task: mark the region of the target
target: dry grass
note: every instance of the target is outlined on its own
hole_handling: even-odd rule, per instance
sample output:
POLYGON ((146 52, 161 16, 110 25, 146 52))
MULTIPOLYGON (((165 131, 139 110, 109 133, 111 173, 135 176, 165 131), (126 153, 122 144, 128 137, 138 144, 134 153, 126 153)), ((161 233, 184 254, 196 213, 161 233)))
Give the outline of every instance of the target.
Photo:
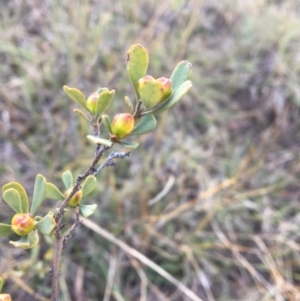
MULTIPOLYGON (((126 73, 125 53, 130 45, 137 42, 147 47, 150 54, 150 74, 156 77, 169 75, 177 62, 185 58, 193 63, 193 89, 178 106, 159 116, 159 126, 154 132, 140 138, 141 145, 128 160, 119 161, 116 168, 106 169, 99 177, 99 187, 92 200, 98 203, 100 210, 91 219, 115 237, 140 252, 204 301, 227 300, 247 301, 260 300, 293 301, 300 300, 299 213, 300 134, 299 130, 300 34, 299 5, 297 0, 182 1, 178 0, 160 1, 36 1, 7 0, 0 3, 0 185, 12 180, 21 181, 30 193, 36 173, 41 173, 59 186, 61 171, 71 169, 76 175, 86 168, 93 153, 93 147, 84 141, 89 128, 71 112, 75 106, 62 92, 63 84, 78 87, 88 94, 100 86, 118 90, 114 105, 109 114, 125 109, 122 98, 126 95, 133 96, 126 73)), ((105 300, 178 301, 190 299, 179 287, 121 248, 83 225, 65 249, 61 279, 62 301, 105 300)), ((13 249, 2 239, 0 254, 0 275, 7 280, 5 290, 11 292, 14 301, 45 300, 50 293, 51 242, 44 240, 41 248, 28 251, 13 249)), ((0 202, 0 217, 4 222, 11 212, 0 202)))

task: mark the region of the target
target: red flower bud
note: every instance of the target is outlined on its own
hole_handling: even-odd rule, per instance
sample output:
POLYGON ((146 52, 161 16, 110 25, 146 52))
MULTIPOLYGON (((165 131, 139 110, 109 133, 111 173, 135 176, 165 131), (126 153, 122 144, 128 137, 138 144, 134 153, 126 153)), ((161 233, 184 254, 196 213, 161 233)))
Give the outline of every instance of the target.
POLYGON ((34 220, 31 214, 27 213, 18 213, 14 215, 11 222, 12 230, 17 234, 20 236, 24 236, 29 234, 34 228, 34 220))
POLYGON ((8 294, 0 294, 0 301, 11 301, 11 296, 8 294))
MULTIPOLYGON (((74 207, 78 206, 78 205, 82 199, 82 191, 80 190, 76 192, 71 198, 68 203, 70 206, 74 207)), ((66 198, 72 190, 72 188, 68 189, 65 193, 66 198)))
POLYGON ((134 118, 131 114, 127 113, 121 113, 123 114, 119 114, 115 115, 112 121, 111 126, 112 138, 119 140, 124 138, 130 134, 134 127, 134 118))

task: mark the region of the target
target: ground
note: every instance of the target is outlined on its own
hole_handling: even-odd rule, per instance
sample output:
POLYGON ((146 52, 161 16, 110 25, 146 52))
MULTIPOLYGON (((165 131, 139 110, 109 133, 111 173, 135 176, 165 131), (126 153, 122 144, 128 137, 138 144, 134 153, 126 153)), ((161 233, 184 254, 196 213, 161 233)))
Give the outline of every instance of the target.
MULTIPOLYGON (((125 65, 127 48, 138 42, 147 48, 150 56, 149 74, 155 77, 168 77, 178 62, 185 59, 193 64, 192 89, 174 108, 157 116, 160 124, 154 131, 139 138, 140 147, 132 152, 130 157, 116 162, 116 166, 104 170, 98 177, 98 188, 87 203, 98 203, 99 210, 91 219, 104 229, 160 266, 205 301, 300 300, 299 211, 300 134, 299 130, 300 78, 300 6, 297 0, 266 0, 182 1, 178 0, 104 1, 38 1, 4 0, 0 4, 0 186, 11 181, 20 181, 31 195, 36 174, 40 173, 61 187, 60 173, 68 169, 79 175, 90 163, 94 150, 86 138, 91 129, 72 110, 77 107, 63 92, 62 85, 80 88, 87 96, 102 86, 116 90, 116 97, 108 114, 112 115, 125 109, 124 95, 134 98, 125 65), (156 198, 164 190, 163 197, 156 198)), ((61 279, 62 301, 126 300, 190 300, 177 286, 89 228, 81 226, 64 250, 61 279)), ((3 237, 0 250, 0 275, 6 280, 5 291, 11 293, 14 301, 45 300, 50 296, 51 239, 43 239, 40 247, 30 251, 15 249, 3 237)), ((10 211, 1 198, 0 205, 0 222, 9 222, 10 211)), ((42 211, 55 210, 55 202, 47 201, 42 211)), ((121 147, 115 146, 114 151, 125 151, 121 147)))

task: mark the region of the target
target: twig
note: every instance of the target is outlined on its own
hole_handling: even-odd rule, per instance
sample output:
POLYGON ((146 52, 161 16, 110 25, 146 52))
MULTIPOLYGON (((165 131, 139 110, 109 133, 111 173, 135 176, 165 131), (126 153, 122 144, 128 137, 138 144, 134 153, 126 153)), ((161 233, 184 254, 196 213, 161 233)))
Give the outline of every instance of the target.
POLYGON ((127 244, 118 239, 104 229, 98 226, 97 224, 90 220, 82 217, 82 223, 87 227, 103 237, 107 240, 116 245, 124 251, 137 259, 159 274, 167 280, 174 285, 186 295, 190 300, 197 301, 204 301, 193 292, 181 282, 175 278, 155 263, 141 253, 127 245, 127 244))
MULTIPOLYGON (((96 164, 98 163, 101 158, 103 154, 109 147, 97 145, 93 161, 87 170, 81 175, 77 177, 76 182, 72 189, 70 193, 65 199, 58 210, 58 212, 55 217, 56 227, 54 231, 54 235, 56 239, 55 244, 54 251, 54 255, 52 269, 52 292, 51 301, 59 301, 58 297, 59 295, 59 276, 61 255, 63 247, 65 243, 68 238, 63 238, 61 233, 62 227, 61 223, 64 215, 64 210, 68 205, 69 201, 75 194, 80 189, 81 185, 86 178, 94 172, 96 164)), ((77 226, 73 229, 75 230, 77 226)), ((72 234, 72 232, 68 234, 72 234)))
POLYGON ((112 161, 117 158, 121 158, 130 157, 130 152, 122 152, 116 153, 118 152, 112 152, 103 164, 99 166, 100 167, 93 172, 94 176, 98 176, 96 175, 104 168, 108 166, 113 166, 116 164, 112 161))
POLYGON ((113 166, 114 164, 113 160, 117 158, 123 158, 131 156, 129 152, 119 152, 121 153, 112 152, 101 166, 96 169, 97 164, 103 155, 110 147, 98 145, 96 147, 94 158, 91 164, 87 170, 81 175, 77 177, 76 182, 72 189, 70 193, 65 199, 58 210, 58 212, 55 217, 56 227, 54 231, 54 235, 56 239, 55 243, 54 252, 54 256, 52 268, 52 292, 51 301, 59 301, 58 297, 59 295, 59 275, 61 255, 63 248, 68 240, 72 235, 78 226, 81 222, 79 216, 78 208, 76 208, 76 221, 67 232, 63 237, 61 232, 62 228, 63 230, 62 219, 64 215, 64 210, 68 205, 69 200, 74 196, 76 192, 80 190, 82 184, 86 178, 90 175, 96 176, 102 169, 108 166, 113 166))

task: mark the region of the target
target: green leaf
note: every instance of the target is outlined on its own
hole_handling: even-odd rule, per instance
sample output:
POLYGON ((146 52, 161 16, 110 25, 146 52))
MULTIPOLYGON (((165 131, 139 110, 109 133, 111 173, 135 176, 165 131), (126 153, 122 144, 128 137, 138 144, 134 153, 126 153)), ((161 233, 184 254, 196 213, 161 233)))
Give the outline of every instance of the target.
POLYGON ((112 91, 105 91, 99 94, 96 105, 95 116, 96 119, 98 120, 103 112, 105 111, 110 104, 114 96, 115 92, 115 90, 110 90, 112 91))
POLYGON ((148 132, 152 130, 156 127, 157 122, 155 118, 152 114, 148 114, 148 115, 143 116, 134 128, 132 132, 131 131, 130 136, 133 135, 140 135, 148 132))
POLYGON ((111 147, 113 144, 110 140, 97 137, 90 135, 88 135, 87 138, 92 142, 96 144, 100 144, 108 147, 111 147))
POLYGON ((62 173, 62 179, 65 186, 67 190, 72 188, 73 184, 73 176, 71 172, 71 171, 68 170, 62 173))
POLYGON ((23 213, 22 205, 20 196, 17 190, 13 188, 8 188, 10 189, 6 189, 3 194, 3 197, 6 203, 17 213, 23 213))
POLYGON ((83 205, 79 204, 79 209, 81 213, 84 217, 88 217, 92 215, 96 211, 97 205, 98 204, 88 205, 83 205))
POLYGON ((97 180, 95 179, 97 178, 92 175, 89 175, 85 180, 82 187, 82 193, 83 197, 87 196, 88 195, 95 189, 97 180))
POLYGON ((176 67, 173 72, 170 79, 171 79, 172 85, 172 89, 174 92, 186 81, 190 78, 192 70, 192 65, 190 62, 186 61, 181 61, 176 67))
POLYGON ((165 110, 168 109, 177 103, 189 90, 192 86, 192 84, 190 80, 186 81, 174 92, 172 92, 171 96, 163 103, 159 106, 148 111, 143 112, 141 115, 145 115, 151 113, 157 113, 165 110))
POLYGON ((139 143, 135 142, 128 142, 122 141, 118 141, 118 145, 119 144, 125 147, 130 148, 134 148, 134 149, 138 147, 139 145, 139 143))
POLYGON ((104 126, 105 126, 109 133, 111 133, 111 122, 109 116, 106 115, 102 115, 102 122, 104 126))
POLYGON ((29 249, 34 247, 38 244, 39 240, 39 238, 37 230, 33 230, 31 233, 26 236, 23 236, 20 240, 15 242, 13 241, 9 241, 9 243, 13 245, 15 247, 25 249, 29 249))
POLYGON ((66 85, 64 85, 63 88, 64 92, 73 100, 80 105, 85 109, 89 111, 90 112, 86 105, 86 99, 82 92, 79 90, 75 88, 71 88, 66 85))
POLYGON ((53 184, 49 182, 47 182, 46 185, 46 198, 57 200, 64 200, 65 198, 64 194, 53 184))
MULTIPOLYGON (((12 230, 11 228, 11 225, 0 223, 0 237, 2 237, 7 235, 14 232, 12 230)), ((0 291, 1 293, 1 288, 0 291)))
POLYGON ((87 116, 80 110, 75 108, 73 111, 73 112, 78 114, 79 115, 83 118, 90 123, 91 123, 91 119, 90 121, 87 116))
POLYGON ((146 75, 147 70, 149 61, 148 53, 146 49, 142 46, 138 44, 133 44, 129 49, 127 53, 127 69, 130 80, 134 88, 137 98, 138 101, 140 99, 139 94, 137 88, 137 81, 141 78, 146 75))
POLYGON ((41 219, 35 226, 35 228, 43 234, 46 235, 51 235, 56 225, 56 223, 54 219, 53 214, 52 212, 49 212, 46 216, 41 219))
POLYGON ((46 194, 46 181, 45 177, 40 174, 39 173, 36 177, 33 194, 32 201, 32 203, 30 211, 31 214, 34 215, 36 211, 41 205, 45 198, 46 194))
POLYGON ((23 186, 20 184, 16 182, 10 182, 6 184, 2 187, 2 192, 10 188, 14 188, 19 194, 21 200, 21 204, 23 212, 23 213, 27 213, 29 211, 28 207, 29 209, 28 197, 26 192, 23 186))
POLYGON ((134 112, 133 105, 130 99, 128 98, 130 97, 125 96, 125 102, 129 109, 130 114, 132 114, 132 116, 134 112))

